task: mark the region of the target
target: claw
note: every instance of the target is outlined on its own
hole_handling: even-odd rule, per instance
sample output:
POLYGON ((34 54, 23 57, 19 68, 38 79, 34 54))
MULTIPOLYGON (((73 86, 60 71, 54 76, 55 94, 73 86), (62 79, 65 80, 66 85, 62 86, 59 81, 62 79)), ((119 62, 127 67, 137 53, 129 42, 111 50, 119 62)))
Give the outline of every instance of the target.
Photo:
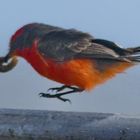
POLYGON ((39 93, 40 98, 41 97, 52 98, 57 98, 62 101, 67 102, 67 100, 70 104, 71 102, 71 100, 69 99, 64 98, 60 97, 63 95, 61 94, 55 94, 53 95, 45 93, 39 93))
POLYGON ((39 96, 42 97, 47 97, 49 95, 44 93, 39 93, 39 96))
POLYGON ((42 93, 39 94, 40 97, 52 98, 56 98, 64 102, 67 102, 67 100, 70 104, 71 102, 72 101, 66 98, 62 98, 63 95, 65 95, 78 92, 82 92, 84 90, 82 89, 70 86, 64 85, 64 86, 53 88, 49 88, 48 91, 52 90, 53 92, 55 89, 57 94, 42 93), (61 93, 59 92, 65 89, 65 88, 72 89, 70 91, 62 92, 61 93))

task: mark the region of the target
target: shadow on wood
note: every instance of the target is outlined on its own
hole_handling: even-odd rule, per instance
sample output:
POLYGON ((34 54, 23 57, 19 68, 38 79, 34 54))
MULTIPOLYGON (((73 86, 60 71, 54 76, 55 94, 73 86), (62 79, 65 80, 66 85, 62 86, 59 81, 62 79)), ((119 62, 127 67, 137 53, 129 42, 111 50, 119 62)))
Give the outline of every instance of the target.
POLYGON ((124 116, 115 114, 93 113, 89 113, 67 112, 50 111, 32 110, 27 110, 5 109, 0 109, 0 140, 140 140, 140 118, 136 117, 124 116))

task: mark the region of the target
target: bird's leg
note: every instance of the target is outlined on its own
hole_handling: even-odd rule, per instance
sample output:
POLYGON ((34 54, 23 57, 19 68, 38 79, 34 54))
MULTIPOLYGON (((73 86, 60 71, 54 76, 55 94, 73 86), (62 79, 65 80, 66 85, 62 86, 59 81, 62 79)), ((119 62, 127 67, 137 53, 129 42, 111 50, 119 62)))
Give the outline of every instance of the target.
POLYGON ((71 103, 72 102, 68 99, 64 98, 61 97, 64 95, 72 93, 81 92, 84 90, 79 88, 68 86, 63 86, 59 88, 52 88, 52 90, 55 90, 60 91, 66 88, 72 89, 69 91, 64 92, 53 94, 46 93, 42 93, 38 94, 41 96, 39 97, 53 98, 57 98, 62 101, 66 102, 67 101, 71 103))
POLYGON ((54 91, 59 92, 65 89, 66 88, 68 87, 65 85, 64 85, 60 87, 49 88, 48 91, 54 91))
POLYGON ((48 91, 54 91, 59 92, 67 88, 70 89, 78 89, 75 87, 70 86, 64 85, 60 87, 49 88, 48 91))

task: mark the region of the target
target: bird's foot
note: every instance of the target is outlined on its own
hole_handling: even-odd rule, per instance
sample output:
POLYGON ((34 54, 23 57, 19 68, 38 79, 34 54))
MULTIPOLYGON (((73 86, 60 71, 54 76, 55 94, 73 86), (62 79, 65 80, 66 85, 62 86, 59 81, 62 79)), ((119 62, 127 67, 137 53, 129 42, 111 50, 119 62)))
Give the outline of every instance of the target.
POLYGON ((64 85, 64 86, 52 88, 49 88, 48 91, 53 90, 51 91, 56 91, 56 94, 44 93, 40 93, 39 96, 41 97, 52 98, 56 98, 62 101, 67 102, 67 100, 70 104, 71 103, 70 99, 64 98, 61 96, 68 94, 78 92, 82 92, 83 90, 76 87, 75 87, 64 85), (59 92, 67 88, 72 90, 60 93, 59 92))
POLYGON ((64 102, 65 102, 69 101, 67 102, 71 103, 71 100, 66 98, 61 97, 63 94, 58 93, 60 94, 55 94, 43 93, 39 93, 40 98, 41 97, 50 98, 56 98, 64 102))
POLYGON ((79 90, 79 88, 65 85, 64 85, 60 87, 49 88, 48 91, 56 91, 56 93, 57 93, 67 88, 68 89, 72 89, 73 91, 78 90, 79 90))

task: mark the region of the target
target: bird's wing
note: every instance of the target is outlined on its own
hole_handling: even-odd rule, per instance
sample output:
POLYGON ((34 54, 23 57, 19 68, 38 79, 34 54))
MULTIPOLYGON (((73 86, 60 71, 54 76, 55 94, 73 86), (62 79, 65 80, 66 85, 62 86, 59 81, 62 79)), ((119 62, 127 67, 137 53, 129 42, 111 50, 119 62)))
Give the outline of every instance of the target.
POLYGON ((76 56, 81 57, 90 58, 105 59, 109 59, 121 61, 129 61, 124 57, 128 56, 126 55, 129 54, 129 50, 128 52, 127 50, 120 47, 116 44, 113 42, 107 40, 99 39, 94 39, 91 41, 91 45, 84 50, 76 56))
POLYGON ((104 59, 110 59, 123 60, 123 54, 127 52, 124 51, 126 50, 119 47, 114 43, 109 41, 99 39, 95 39, 90 35, 86 33, 85 33, 72 29, 68 30, 64 30, 54 31, 47 33, 44 37, 39 40, 39 44, 38 49, 42 56, 47 57, 48 57, 57 61, 61 61, 73 59, 78 58, 92 58, 99 59, 97 58, 104 59))

